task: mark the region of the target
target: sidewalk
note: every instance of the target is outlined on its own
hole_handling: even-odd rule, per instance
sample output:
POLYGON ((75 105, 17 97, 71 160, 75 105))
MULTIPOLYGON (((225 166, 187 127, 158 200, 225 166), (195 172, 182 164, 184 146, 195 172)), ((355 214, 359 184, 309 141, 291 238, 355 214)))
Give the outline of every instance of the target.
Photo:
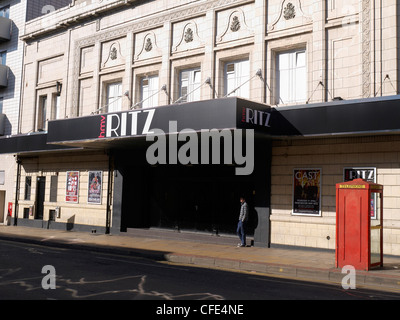
MULTIPOLYGON (((234 237, 219 237, 201 234, 179 233, 170 231, 136 230, 120 235, 111 235, 87 233, 13 226, 0 226, 0 240, 11 240, 50 246, 71 247, 82 249, 137 256, 148 258, 160 261, 236 271, 255 272, 268 275, 307 281, 317 281, 340 285, 345 274, 335 268, 335 252, 326 250, 310 250, 279 248, 265 248, 251 247, 241 248, 235 247, 239 240, 234 237)), ((400 257, 394 256, 384 256, 384 268, 370 271, 356 271, 356 287, 368 287, 373 289, 396 292, 400 293, 400 257)))

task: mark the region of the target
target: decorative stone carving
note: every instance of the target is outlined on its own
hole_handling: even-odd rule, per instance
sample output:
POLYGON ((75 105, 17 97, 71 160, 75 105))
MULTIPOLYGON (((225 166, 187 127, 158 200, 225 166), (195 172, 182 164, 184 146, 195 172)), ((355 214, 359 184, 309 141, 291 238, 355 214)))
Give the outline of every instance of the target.
POLYGON ((370 32, 371 24, 371 11, 370 7, 371 5, 370 0, 362 1, 362 94, 364 98, 370 97, 371 91, 371 78, 370 80, 371 72, 371 62, 370 64, 371 59, 370 55, 371 49, 371 36, 370 32))
POLYGON ((115 47, 111 47, 113 48, 110 50, 110 56, 111 60, 113 60, 117 59, 118 53, 117 49, 115 47))
POLYGON ((195 49, 204 46, 203 42, 200 38, 198 34, 198 26, 195 20, 194 20, 185 23, 185 24, 181 23, 174 26, 173 41, 174 43, 172 47, 172 53, 180 51, 185 51, 195 49))
POLYGON ((295 18, 296 14, 294 5, 293 4, 289 2, 286 6, 284 10, 284 17, 287 21, 288 20, 295 18))
POLYGON ((108 53, 103 59, 102 67, 109 67, 125 63, 125 61, 121 53, 121 46, 119 41, 114 41, 116 42, 112 42, 108 49, 107 48, 109 44, 106 43, 102 45, 105 47, 103 47, 106 52, 108 51, 108 53))
POLYGON ((144 48, 146 52, 150 52, 152 50, 153 46, 150 38, 147 38, 146 41, 145 46, 144 48))
POLYGON ((228 21, 222 20, 221 24, 225 26, 222 32, 220 32, 216 38, 216 42, 223 42, 236 40, 247 37, 254 36, 254 31, 247 25, 246 21, 246 17, 244 12, 241 8, 237 8, 232 10, 228 17, 228 21))
POLYGON ((184 40, 187 44, 188 43, 193 41, 193 32, 191 28, 187 28, 185 33, 184 34, 184 40))
POLYGON ((308 15, 303 12, 301 2, 300 0, 290 0, 292 1, 285 0, 281 0, 280 5, 277 7, 279 11, 274 18, 271 23, 268 23, 267 28, 269 32, 281 29, 292 28, 298 26, 303 26, 306 24, 312 24, 312 17, 308 15))
POLYGON ((154 31, 150 31, 146 33, 140 33, 135 36, 136 39, 135 52, 134 60, 148 59, 158 57, 162 55, 162 51, 161 50, 158 46, 156 39, 156 35, 154 31))
POLYGON ((239 31, 240 27, 241 27, 239 19, 237 16, 234 16, 232 20, 230 28, 232 32, 236 32, 239 31))

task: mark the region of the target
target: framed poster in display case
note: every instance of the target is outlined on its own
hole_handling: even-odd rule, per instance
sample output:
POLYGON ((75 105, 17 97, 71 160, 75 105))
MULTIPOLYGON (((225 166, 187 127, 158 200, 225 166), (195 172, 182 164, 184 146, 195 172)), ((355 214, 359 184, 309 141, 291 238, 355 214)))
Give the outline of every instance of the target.
POLYGON ((79 171, 67 171, 66 188, 66 202, 77 203, 78 203, 79 197, 79 171))
POLYGON ((91 204, 101 204, 102 188, 102 171, 89 171, 88 173, 89 177, 88 182, 88 195, 87 202, 91 204))
POLYGON ((293 169, 293 198, 292 215, 298 215, 321 216, 321 184, 322 170, 317 168, 317 169, 311 168, 313 169, 293 169))

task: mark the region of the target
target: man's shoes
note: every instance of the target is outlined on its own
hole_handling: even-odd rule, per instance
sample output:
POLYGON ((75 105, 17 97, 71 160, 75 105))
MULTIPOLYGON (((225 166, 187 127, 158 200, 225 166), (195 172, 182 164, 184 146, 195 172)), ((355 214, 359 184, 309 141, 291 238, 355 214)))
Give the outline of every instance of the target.
POLYGON ((239 247, 246 247, 246 245, 240 243, 236 246, 239 247))

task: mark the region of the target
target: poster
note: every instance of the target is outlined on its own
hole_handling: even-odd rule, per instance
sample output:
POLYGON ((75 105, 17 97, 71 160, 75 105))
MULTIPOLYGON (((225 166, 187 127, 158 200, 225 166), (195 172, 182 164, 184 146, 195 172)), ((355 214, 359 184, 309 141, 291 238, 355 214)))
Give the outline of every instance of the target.
POLYGON ((321 169, 294 169, 293 176, 293 215, 304 215, 321 216, 321 169))
POLYGON ((78 203, 79 191, 79 171, 67 171, 66 192, 66 202, 78 203))
POLYGON ((88 190, 88 203, 95 204, 101 204, 102 186, 102 171, 89 171, 88 190))

